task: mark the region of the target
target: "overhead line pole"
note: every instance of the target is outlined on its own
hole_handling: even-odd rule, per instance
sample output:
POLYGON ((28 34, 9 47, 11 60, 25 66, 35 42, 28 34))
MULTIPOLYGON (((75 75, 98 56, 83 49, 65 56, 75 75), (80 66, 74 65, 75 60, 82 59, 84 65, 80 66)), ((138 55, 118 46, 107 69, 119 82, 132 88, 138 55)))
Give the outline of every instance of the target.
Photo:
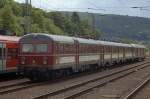
POLYGON ((24 34, 26 34, 30 33, 31 29, 31 20, 30 19, 32 6, 31 4, 31 0, 25 0, 25 7, 24 20, 24 34))

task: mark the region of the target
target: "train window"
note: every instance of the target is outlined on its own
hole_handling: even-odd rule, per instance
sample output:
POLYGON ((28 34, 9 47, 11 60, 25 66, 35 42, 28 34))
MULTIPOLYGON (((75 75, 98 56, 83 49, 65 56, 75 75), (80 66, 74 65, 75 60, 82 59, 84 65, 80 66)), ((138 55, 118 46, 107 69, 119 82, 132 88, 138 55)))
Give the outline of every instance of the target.
POLYGON ((64 47, 63 43, 61 43, 63 44, 59 43, 57 49, 58 47, 58 52, 59 54, 63 54, 64 52, 64 47))
POLYGON ((65 44, 64 47, 64 53, 67 54, 73 54, 75 52, 74 47, 76 46, 69 44, 65 44))
POLYGON ((36 48, 36 52, 39 53, 44 53, 48 51, 48 45, 46 44, 37 44, 35 50, 36 48))
POLYGON ((7 55, 7 57, 8 59, 17 58, 17 52, 18 52, 17 48, 8 48, 7 55))
POLYGON ((0 59, 5 59, 5 48, 0 48, 0 59))
POLYGON ((32 44, 23 44, 22 47, 22 52, 27 53, 33 52, 34 48, 32 44))
POLYGON ((0 48, 0 59, 2 59, 2 48, 0 48))

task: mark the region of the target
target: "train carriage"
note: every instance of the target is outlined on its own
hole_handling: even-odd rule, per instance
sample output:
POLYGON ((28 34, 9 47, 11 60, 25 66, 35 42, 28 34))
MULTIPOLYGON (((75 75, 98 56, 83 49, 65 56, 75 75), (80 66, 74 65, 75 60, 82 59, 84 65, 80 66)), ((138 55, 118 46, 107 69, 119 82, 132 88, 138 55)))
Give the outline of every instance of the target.
POLYGON ((106 41, 98 41, 104 48, 104 53, 103 51, 104 55, 104 60, 103 64, 106 65, 110 65, 119 63, 123 63, 127 58, 128 60, 128 57, 125 58, 125 54, 126 56, 127 52, 125 52, 125 49, 127 49, 131 46, 130 45, 121 43, 110 42, 106 41))
POLYGON ((5 73, 15 72, 17 71, 18 59, 18 45, 19 37, 13 36, 0 36, 0 74, 5 73))
POLYGON ((145 46, 136 44, 131 44, 133 53, 133 58, 136 60, 144 60, 146 54, 145 53, 145 46))
POLYGON ((100 47, 101 47, 98 42, 94 41, 96 40, 88 39, 78 38, 74 38, 74 39, 76 42, 77 47, 78 45, 77 49, 77 53, 78 51, 77 56, 77 65, 76 69, 77 68, 76 70, 83 71, 92 67, 89 66, 93 66, 93 68, 96 68, 100 63, 100 47), (94 64, 96 65, 93 65, 94 64))
POLYGON ((90 64, 95 64, 99 63, 100 57, 100 51, 99 47, 100 47, 99 43, 94 40, 88 39, 78 38, 74 38, 74 39, 77 43, 78 47, 77 51, 78 49, 78 55, 77 53, 78 60, 77 58, 78 62, 77 66, 78 70, 82 69, 80 70, 85 70, 90 68, 90 66, 89 68, 90 64))

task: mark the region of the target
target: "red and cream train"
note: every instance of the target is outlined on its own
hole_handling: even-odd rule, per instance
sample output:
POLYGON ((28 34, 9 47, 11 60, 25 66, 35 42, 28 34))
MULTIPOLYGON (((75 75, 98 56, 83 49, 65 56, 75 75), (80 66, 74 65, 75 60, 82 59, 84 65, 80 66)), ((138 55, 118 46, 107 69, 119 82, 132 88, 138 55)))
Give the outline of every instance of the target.
POLYGON ((20 71, 24 73, 24 75, 34 80, 41 79, 48 79, 55 75, 60 75, 69 74, 73 72, 85 71, 86 70, 90 69, 99 68, 111 65, 111 64, 122 63, 129 61, 142 60, 145 58, 145 50, 144 52, 145 47, 141 45, 131 44, 127 44, 111 42, 103 41, 88 39, 79 38, 64 36, 52 35, 40 33, 32 33, 24 36, 19 40, 19 63, 18 67, 20 71))

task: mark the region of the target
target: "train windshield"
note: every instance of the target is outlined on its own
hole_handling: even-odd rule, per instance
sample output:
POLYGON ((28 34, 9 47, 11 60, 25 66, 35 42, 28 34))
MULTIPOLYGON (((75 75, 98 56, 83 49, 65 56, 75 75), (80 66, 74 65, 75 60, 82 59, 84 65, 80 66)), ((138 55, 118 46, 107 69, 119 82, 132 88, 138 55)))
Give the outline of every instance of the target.
POLYGON ((35 49, 36 49, 36 53, 46 53, 48 49, 48 45, 46 44, 36 44, 35 49))
POLYGON ((23 44, 22 47, 22 52, 26 53, 30 53, 34 51, 34 48, 32 44, 23 44))

